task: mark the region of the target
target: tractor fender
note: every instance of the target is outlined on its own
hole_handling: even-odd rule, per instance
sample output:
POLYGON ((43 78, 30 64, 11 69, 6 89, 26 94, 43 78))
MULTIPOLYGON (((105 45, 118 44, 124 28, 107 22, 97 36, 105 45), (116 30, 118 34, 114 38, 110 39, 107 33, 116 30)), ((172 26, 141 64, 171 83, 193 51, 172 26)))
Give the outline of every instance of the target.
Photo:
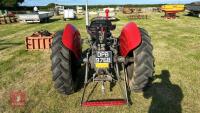
POLYGON ((67 24, 64 30, 62 38, 62 42, 65 47, 72 51, 73 55, 74 54, 76 58, 77 59, 79 60, 81 56, 82 47, 81 46, 81 39, 79 31, 71 24, 67 24))
POLYGON ((119 38, 120 50, 120 55, 123 55, 121 56, 126 57, 130 51, 134 50, 135 49, 140 45, 141 41, 141 36, 140 31, 136 24, 133 22, 129 22, 131 23, 126 24, 122 30, 119 38))

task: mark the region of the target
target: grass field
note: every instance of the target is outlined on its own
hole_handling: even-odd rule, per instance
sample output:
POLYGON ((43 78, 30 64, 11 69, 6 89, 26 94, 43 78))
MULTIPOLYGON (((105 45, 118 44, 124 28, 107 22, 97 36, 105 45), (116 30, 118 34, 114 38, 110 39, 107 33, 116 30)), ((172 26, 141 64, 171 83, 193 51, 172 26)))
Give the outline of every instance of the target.
MULTIPOLYGON (((83 39, 88 36, 85 29, 84 19, 77 20, 73 20, 65 22, 57 17, 51 23, 35 24, 20 24, 22 23, 4 25, 0 25, 0 113, 11 113, 20 112, 31 113, 29 112, 38 113, 42 112, 61 113, 63 112, 68 113, 148 113, 200 113, 200 76, 200 19, 194 17, 184 16, 184 14, 180 14, 180 18, 173 20, 166 20, 159 17, 163 14, 156 13, 146 20, 134 20, 139 26, 145 28, 149 33, 152 38, 152 42, 154 46, 153 53, 155 57, 155 73, 156 79, 152 82, 152 87, 148 89, 143 93, 132 93, 130 96, 133 104, 129 107, 125 106, 111 107, 88 107, 90 108, 80 107, 80 102, 82 90, 69 96, 62 95, 56 92, 53 86, 50 68, 51 64, 50 57, 51 51, 26 51, 24 41, 26 36, 30 35, 35 31, 45 29, 55 33, 58 29, 63 29, 66 23, 71 23, 75 25, 81 33, 83 39), (21 108, 12 108, 9 102, 9 92, 13 90, 24 90, 27 94, 27 101, 25 107, 21 108)), ((119 36, 121 28, 129 21, 134 21, 128 19, 122 15, 118 15, 120 21, 116 22, 118 28, 113 32, 114 36, 119 36)), ((114 96, 119 94, 117 85, 112 92, 107 94, 109 96, 114 96)), ((97 90, 93 95, 93 97, 101 96, 97 90)), ((84 48, 86 48, 87 44, 84 44, 84 48)))

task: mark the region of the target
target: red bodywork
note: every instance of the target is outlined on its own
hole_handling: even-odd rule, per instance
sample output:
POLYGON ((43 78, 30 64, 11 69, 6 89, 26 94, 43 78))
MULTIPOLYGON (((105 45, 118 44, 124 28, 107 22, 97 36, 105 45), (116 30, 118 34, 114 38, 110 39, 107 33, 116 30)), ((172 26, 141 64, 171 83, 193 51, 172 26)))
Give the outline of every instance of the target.
POLYGON ((64 30, 62 38, 62 43, 63 41, 64 46, 73 52, 76 58, 76 59, 80 59, 81 55, 81 48, 82 50, 81 45, 81 40, 79 31, 72 25, 71 24, 67 24, 64 30))
POLYGON ((136 48, 140 45, 141 41, 141 36, 140 31, 136 24, 133 22, 128 23, 125 27, 124 27, 122 31, 119 39, 120 47, 120 54, 124 57, 126 57, 130 51, 134 50, 136 48))

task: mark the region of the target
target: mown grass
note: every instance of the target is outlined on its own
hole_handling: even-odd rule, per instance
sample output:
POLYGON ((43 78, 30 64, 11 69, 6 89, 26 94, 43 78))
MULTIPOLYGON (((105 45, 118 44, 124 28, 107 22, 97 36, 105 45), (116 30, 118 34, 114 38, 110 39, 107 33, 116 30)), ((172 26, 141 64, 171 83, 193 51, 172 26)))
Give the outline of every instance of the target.
MULTIPOLYGON (((61 95, 57 93, 53 87, 50 68, 51 66, 50 57, 51 51, 26 51, 24 43, 25 37, 28 36, 34 32, 42 29, 46 29, 52 32, 56 32, 56 31, 64 28, 65 24, 70 23, 74 24, 79 30, 83 38, 87 38, 87 34, 85 28, 84 19, 67 21, 59 20, 60 17, 55 17, 53 21, 49 23, 35 24, 22 24, 18 23, 16 24, 0 25, 0 112, 25 112, 27 113, 32 112, 36 113, 41 112, 47 112, 58 113, 62 112, 71 113, 109 113, 113 112, 118 113, 180 113, 199 113, 200 109, 200 100, 198 96, 200 95, 200 81, 199 77, 200 71, 200 36, 199 27, 200 20, 199 18, 184 16, 184 14, 179 14, 180 18, 173 20, 167 20, 160 17, 163 14, 156 13, 152 13, 150 18, 146 20, 133 20, 127 19, 124 15, 120 14, 118 16, 121 21, 113 22, 117 25, 117 29, 113 32, 114 36, 119 36, 122 27, 129 21, 134 21, 141 27, 145 28, 149 33, 152 38, 152 42, 154 46, 155 66, 155 76, 156 78, 153 82, 152 87, 148 89, 143 93, 131 93, 131 99, 133 103, 130 107, 125 106, 113 107, 89 107, 91 108, 80 107, 80 102, 82 90, 69 96, 61 95), (9 92, 13 90, 24 90, 27 94, 27 102, 24 108, 12 108, 9 102, 9 92)), ((113 92, 108 93, 108 97, 118 97, 120 93, 118 86, 114 86, 113 92)), ((102 96, 98 89, 94 93, 91 98, 103 97, 102 96)), ((87 47, 85 43, 83 48, 87 47)))

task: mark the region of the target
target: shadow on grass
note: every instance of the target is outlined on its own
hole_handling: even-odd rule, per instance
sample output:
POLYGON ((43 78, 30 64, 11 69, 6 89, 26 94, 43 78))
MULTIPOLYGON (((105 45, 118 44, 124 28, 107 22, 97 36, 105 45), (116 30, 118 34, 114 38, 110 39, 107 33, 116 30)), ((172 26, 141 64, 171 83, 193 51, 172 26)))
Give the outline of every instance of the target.
POLYGON ((59 21, 61 19, 49 19, 49 23, 59 21))
POLYGON ((171 83, 170 78, 170 72, 167 70, 162 70, 161 74, 159 75, 155 75, 155 79, 159 79, 162 81, 158 83, 152 83, 151 86, 144 91, 143 96, 148 99, 151 98, 152 98, 151 104, 149 109, 148 113, 181 113, 182 111, 181 102, 183 98, 183 94, 181 89, 178 85, 174 84, 171 83))
POLYGON ((4 40, 0 40, 0 51, 5 49, 10 48, 16 46, 22 45, 24 43, 16 43, 8 42, 4 42, 4 40))
POLYGON ((189 13, 184 15, 185 16, 196 18, 199 18, 198 15, 192 14, 193 13, 189 13))
POLYGON ((72 19, 62 19, 65 21, 72 21, 83 20, 85 18, 76 18, 72 19))
MULTIPOLYGON (((48 23, 52 23, 60 20, 61 19, 51 19, 47 20, 45 22, 45 20, 40 22, 40 24, 48 23)), ((31 23, 34 24, 36 23, 31 23)))

